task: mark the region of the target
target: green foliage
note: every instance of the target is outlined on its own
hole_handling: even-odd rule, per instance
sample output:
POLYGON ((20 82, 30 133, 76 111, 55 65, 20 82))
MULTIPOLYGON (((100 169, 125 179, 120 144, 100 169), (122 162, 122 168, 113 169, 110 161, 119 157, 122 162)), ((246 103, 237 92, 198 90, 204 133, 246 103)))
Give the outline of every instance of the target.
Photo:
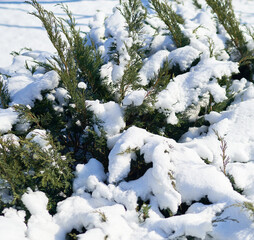
POLYGON ((21 48, 20 51, 16 52, 18 51, 13 51, 12 50, 11 55, 15 57, 16 56, 17 56, 21 55, 23 51, 32 51, 32 49, 31 48, 23 47, 25 48, 21 48))
POLYGON ((166 209, 160 209, 160 211, 166 219, 167 218, 174 216, 174 215, 170 209, 168 208, 166 209))
POLYGON ((199 0, 192 0, 194 6, 198 9, 202 9, 202 5, 197 1, 199 0))
POLYGON ((98 135, 93 127, 91 127, 86 129, 87 134, 88 135, 84 136, 82 144, 84 151, 85 154, 88 155, 87 158, 92 157, 93 157, 99 160, 103 165, 105 169, 108 169, 108 156, 110 151, 109 150, 107 146, 107 140, 105 131, 100 127, 99 126, 100 135, 98 135))
POLYGON ((140 211, 139 209, 139 214, 138 216, 139 220, 142 224, 143 221, 144 223, 146 219, 149 218, 149 211, 151 207, 152 206, 147 205, 149 204, 144 203, 141 207, 140 211))
POLYGON ((104 212, 103 212, 99 210, 95 211, 95 213, 98 213, 100 217, 100 221, 103 222, 107 222, 107 218, 104 212))
POLYGON ((235 182, 235 180, 233 176, 234 175, 230 175, 232 174, 227 173, 227 176, 231 183, 234 190, 239 193, 242 194, 243 194, 244 189, 243 191, 243 189, 238 187, 235 182))
MULTIPOLYGON (((140 88, 140 79, 138 73, 142 66, 143 66, 142 59, 144 55, 143 42, 139 38, 142 33, 143 28, 147 13, 145 9, 140 0, 129 0, 127 1, 120 2, 121 6, 118 9, 125 19, 126 23, 126 28, 129 34, 129 36, 132 40, 132 45, 130 46, 125 45, 127 52, 129 56, 129 59, 125 65, 125 67, 123 75, 119 81, 114 85, 116 97, 119 104, 124 98, 128 90, 132 89, 134 90, 140 88)), ((116 50, 117 45, 113 41, 111 48, 111 58, 116 62, 114 63, 120 64, 119 59, 119 54, 116 50)))
MULTIPOLYGON (((232 45, 237 52, 232 51, 232 59, 236 59, 239 62, 240 66, 239 70, 240 74, 233 75, 235 78, 240 79, 243 77, 253 82, 254 59, 253 56, 253 51, 248 50, 247 41, 245 37, 243 32, 240 27, 240 23, 237 19, 232 5, 232 0, 206 0, 207 3, 212 9, 217 16, 219 22, 225 29, 229 35, 231 40, 229 45, 232 45)), ((247 28, 247 33, 253 38, 253 34, 251 30, 247 28)))
POLYGON ((140 80, 139 75, 138 73, 142 66, 142 61, 141 57, 137 56, 135 49, 135 46, 132 47, 127 50, 130 56, 130 59, 125 67, 123 76, 122 77, 120 81, 115 85, 119 94, 119 98, 118 102, 120 103, 124 98, 125 97, 128 90, 130 90, 130 88, 134 90, 139 88, 140 86, 140 80))
POLYGON ((74 56, 73 56, 78 68, 77 75, 79 79, 83 81, 88 83, 88 97, 92 99, 97 98, 105 100, 111 100, 112 98, 111 94, 108 90, 106 86, 100 76, 100 68, 103 63, 100 52, 96 48, 96 47, 92 41, 91 44, 88 44, 88 38, 82 38, 80 30, 76 30, 76 22, 68 8, 62 5, 62 7, 69 19, 64 21, 68 24, 69 28, 68 30, 61 21, 61 27, 63 32, 67 39, 70 46, 70 52, 72 52, 74 56))
POLYGON ((209 113, 212 111, 220 112, 226 110, 234 100, 235 95, 230 89, 230 87, 232 83, 233 76, 232 75, 232 79, 225 76, 224 75, 221 79, 217 79, 218 84, 226 89, 226 99, 220 102, 215 102, 214 98, 210 93, 209 98, 209 102, 207 108, 207 112, 205 113, 209 113))
POLYGON ((217 103, 216 104, 212 95, 210 96, 210 100, 209 104, 207 108, 208 108, 208 113, 210 113, 212 111, 221 112, 227 109, 228 105, 229 107, 230 105, 234 100, 234 96, 233 94, 228 97, 228 98, 221 102, 217 103))
POLYGON ((149 81, 149 88, 147 93, 145 97, 147 99, 152 98, 151 100, 155 99, 157 94, 161 91, 165 89, 170 81, 174 76, 174 66, 171 70, 170 63, 167 59, 163 64, 163 65, 159 70, 157 74, 149 81))
POLYGON ((244 208, 249 211, 251 217, 254 218, 254 204, 250 202, 244 202, 243 204, 243 208, 244 208))
POLYGON ((57 56, 50 60, 50 64, 49 68, 56 71, 59 75, 62 83, 69 93, 73 102, 76 106, 77 112, 82 116, 81 123, 85 125, 86 108, 85 103, 85 96, 84 92, 78 88, 78 84, 77 71, 78 67, 76 63, 72 49, 72 41, 76 40, 70 37, 68 32, 61 19, 57 19, 53 13, 48 11, 43 8, 38 2, 34 0, 29 3, 38 11, 30 13, 40 19, 42 23, 48 34, 50 40, 57 51, 57 56), (63 40, 62 33, 66 36, 67 40, 63 40), (52 61, 55 60, 55 62, 52 61))
POLYGON ((166 123, 165 118, 166 118, 164 114, 159 112, 159 111, 152 106, 148 101, 144 101, 142 105, 138 106, 130 105, 125 109, 125 113, 126 129, 130 126, 134 125, 138 127, 146 129, 146 130, 156 134, 160 134, 161 130, 165 125, 166 123))
POLYGON ((248 202, 246 201, 241 203, 235 204, 232 206, 240 207, 243 211, 247 212, 252 220, 253 222, 254 220, 254 204, 252 202, 248 202))
POLYGON ((38 117, 33 113, 31 112, 31 108, 27 107, 29 106, 21 105, 15 105, 14 107, 15 111, 19 113, 19 116, 22 121, 22 123, 24 123, 26 122, 34 124, 37 128, 42 128, 40 124, 40 117, 38 117))
MULTIPOLYGON (((147 164, 144 159, 144 156, 141 154, 139 149, 130 149, 129 148, 130 152, 135 152, 135 159, 132 159, 130 169, 130 171, 126 179, 126 181, 136 180, 137 179, 141 177, 145 174, 148 169, 152 167, 152 163, 147 164)), ((125 152, 126 153, 129 151, 125 152)))
POLYGON ((234 47, 238 50, 239 54, 240 54, 239 59, 244 58, 248 53, 247 47, 246 45, 247 43, 243 33, 240 28, 240 24, 235 15, 232 4, 232 0, 222 0, 224 1, 218 0, 206 0, 207 4, 211 7, 215 14, 216 14, 219 21, 223 26, 229 35, 232 43, 234 47))
POLYGON ((44 95, 42 100, 36 100, 33 107, 31 109, 27 109, 27 107, 20 105, 15 107, 17 110, 21 115, 24 121, 25 122, 29 121, 27 122, 33 123, 32 127, 39 127, 43 129, 48 129, 54 137, 57 137, 63 128, 65 128, 67 121, 67 116, 64 117, 64 114, 55 111, 54 107, 51 101, 46 97, 44 93, 41 94, 44 95), (21 108, 20 111, 16 108, 21 108), (32 117, 32 119, 28 118, 32 117))
MULTIPOLYGON (((85 163, 89 158, 94 157, 102 163, 106 170, 108 166, 108 158, 109 152, 106 133, 102 127, 102 123, 96 118, 86 102, 87 99, 98 99, 102 102, 107 102, 114 99, 121 105, 123 111, 127 129, 133 125, 145 129, 149 132, 178 140, 191 127, 199 127, 207 124, 203 115, 213 110, 219 112, 225 110, 233 100, 234 95, 230 93, 231 78, 211 79, 217 82, 226 89, 228 99, 217 104, 211 94, 209 104, 199 112, 199 116, 195 121, 191 121, 188 112, 194 105, 185 111, 176 114, 179 121, 174 125, 166 123, 170 109, 163 111, 154 107, 159 93, 164 90, 175 76, 183 73, 178 65, 171 66, 170 61, 166 60, 155 76, 149 82, 146 86, 141 86, 139 73, 145 59, 150 57, 149 48, 144 43, 143 32, 147 16, 147 12, 140 0, 129 0, 123 1, 118 9, 124 18, 130 42, 125 43, 123 51, 127 58, 122 62, 116 39, 112 39, 112 44, 108 53, 108 59, 118 66, 124 66, 123 76, 112 86, 106 86, 100 76, 100 69, 103 64, 103 59, 96 46, 88 36, 83 38, 81 31, 76 29, 76 22, 68 8, 61 5, 68 19, 57 18, 53 13, 42 8, 37 1, 33 0, 29 2, 37 11, 30 13, 40 19, 48 34, 49 38, 57 51, 57 55, 49 59, 49 64, 37 63, 47 71, 55 70, 60 78, 59 86, 65 89, 70 97, 62 105, 57 98, 55 90, 42 92, 42 99, 34 101, 33 107, 21 105, 13 106, 19 114, 19 124, 29 123, 28 131, 35 129, 46 129, 50 134, 45 140, 49 142, 49 148, 43 148, 32 140, 23 138, 28 133, 15 130, 15 134, 20 136, 19 142, 5 141, 0 137, 0 178, 4 180, 3 185, 13 196, 13 204, 20 206, 20 198, 27 188, 44 191, 49 197, 49 210, 54 213, 57 202, 70 195, 73 176, 73 171, 78 163, 85 163), (143 103, 139 106, 122 106, 122 101, 130 90, 137 90, 141 88, 147 91, 143 103), (88 84, 86 89, 77 87, 80 82, 88 84)), ((246 42, 233 13, 231 1, 218 1, 206 0, 218 16, 220 22, 224 16, 223 25, 228 32, 235 47, 243 58, 238 61, 245 63, 252 63, 247 54, 246 42), (218 9, 224 7, 227 11, 218 9)), ((182 47, 188 45, 191 41, 182 33, 180 24, 184 24, 184 20, 174 12, 171 6, 158 0, 150 0, 151 5, 170 33, 176 47, 182 47)), ((147 164, 139 149, 130 147, 120 154, 132 153, 130 171, 125 180, 129 181, 138 179, 144 175, 148 169, 152 167, 152 163, 147 164)), ((221 155, 223 164, 222 171, 230 180, 236 192, 237 187, 232 176, 225 173, 229 158, 226 153, 227 147, 226 141, 216 133, 221 145, 221 155)), ((2 107, 7 108, 10 101, 8 91, 4 83, 0 80, 0 97, 2 107)), ((140 222, 145 222, 149 215, 150 206, 142 201, 138 208, 140 222)), ((210 58, 214 56, 214 42, 207 37, 210 53, 210 58)), ((76 239, 79 232, 75 229, 66 235, 66 239, 76 239)), ((174 214, 168 209, 162 209, 161 213, 168 218, 174 214)), ((104 212, 96 211, 99 215, 101 222, 108 221, 104 212)), ((169 171, 168 176, 175 189, 175 181, 173 172, 169 171)), ((177 214, 184 214, 188 208, 182 204, 177 214)), ((26 63, 26 67, 33 75, 37 66, 31 66, 26 63)), ((198 8, 202 7, 197 0, 193 0, 193 4, 198 8)), ((197 64, 200 59, 196 58, 191 67, 197 64)), ((208 160, 203 160, 208 164, 208 160)))
POLYGON ((76 229, 72 229, 72 231, 66 234, 65 240, 77 240, 78 238, 77 234, 78 235, 82 233, 85 233, 86 231, 87 230, 83 227, 81 231, 79 231, 76 229))
POLYGON ((7 108, 10 102, 10 97, 7 86, 3 81, 1 74, 0 76, 0 104, 2 107, 3 108, 7 108))
POLYGON ((125 1, 120 1, 122 8, 118 8, 121 13, 124 17, 126 21, 127 27, 128 32, 130 37, 133 37, 131 38, 136 39, 141 32, 143 28, 144 22, 146 18, 147 14, 147 11, 142 4, 143 3, 139 0, 129 0, 125 1))
POLYGON ((183 134, 187 132, 190 127, 198 127, 202 126, 204 122, 203 119, 203 118, 198 119, 195 121, 194 122, 189 120, 189 117, 184 113, 178 113, 176 115, 178 119, 178 123, 174 125, 172 124, 163 125, 165 126, 164 131, 164 136, 171 138, 177 141, 180 139, 183 134))
POLYGON ((73 161, 69 154, 62 156, 61 153, 62 148, 58 142, 54 142, 49 134, 45 140, 49 144, 47 148, 43 148, 37 143, 32 140, 34 139, 21 139, 17 142, 13 141, 11 138, 7 139, 0 138, 0 178, 6 181, 8 187, 13 198, 12 204, 16 204, 17 202, 26 191, 28 187, 34 190, 40 190, 46 193, 50 200, 49 206, 49 210, 53 210, 56 204, 55 200, 63 194, 70 195, 73 176, 71 166, 73 161))
MULTIPOLYGON (((84 102, 86 95, 90 98, 110 99, 110 93, 107 89, 102 79, 101 79, 99 70, 103 62, 100 53, 96 49, 93 43, 88 44, 88 38, 82 38, 80 30, 76 30, 76 22, 68 8, 63 5, 61 5, 69 20, 67 20, 60 18, 56 18, 52 12, 46 10, 35 0, 29 2, 37 11, 30 13, 40 19, 48 34, 49 38, 57 52, 57 56, 52 57, 53 60, 49 60, 50 65, 40 64, 50 70, 54 70, 58 72, 62 84, 68 91, 71 97, 71 100, 75 103, 77 111, 82 115, 86 115, 86 109, 84 102), (85 94, 82 90, 78 88, 78 83, 82 81, 87 83, 88 87, 85 94)), ((84 124, 85 117, 80 121, 84 124)))
POLYGON ((30 71, 32 75, 36 72, 37 68, 37 66, 35 65, 30 66, 32 67, 29 66, 27 60, 25 63, 25 68, 30 71))
MULTIPOLYGON (((130 126, 134 125, 138 127, 143 128, 152 133, 160 135, 171 138, 178 141, 183 134, 191 127, 199 127, 203 125, 207 125, 207 123, 204 119, 203 114, 195 121, 191 121, 189 117, 186 112, 175 114, 179 120, 177 124, 167 124, 167 118, 166 113, 164 113, 155 108, 154 105, 156 95, 153 96, 153 92, 151 92, 149 96, 147 96, 143 103, 139 106, 130 105, 125 108, 125 115, 126 129, 130 126)), ((158 87, 164 89, 164 85, 160 86, 158 83, 158 87)), ((166 78, 169 76, 165 76, 165 80, 166 78)))
POLYGON ((35 8, 35 12, 30 13, 40 19, 48 34, 50 40, 57 51, 57 55, 48 60, 50 64, 37 63, 46 69, 46 71, 55 70, 58 74, 60 78, 60 82, 59 87, 66 89, 70 97, 62 107, 57 100, 50 100, 46 97, 49 92, 45 91, 43 94, 43 99, 35 102, 34 106, 30 109, 24 106, 17 106, 16 109, 20 114, 21 122, 30 122, 30 128, 38 128, 50 130, 55 139, 59 141, 64 147, 62 153, 67 153, 72 152, 75 159, 79 162, 86 161, 86 157, 91 156, 101 158, 105 166, 106 164, 104 160, 107 156, 105 134, 103 131, 100 137, 96 134, 92 126, 96 123, 99 127, 100 123, 94 118, 92 113, 86 105, 85 99, 99 99, 106 101, 112 99, 112 95, 104 83, 100 76, 100 68, 103 63, 100 52, 96 48, 93 42, 88 37, 82 38, 80 30, 76 30, 76 22, 68 8, 62 4, 61 6, 68 19, 58 18, 51 12, 44 9, 36 0, 27 2, 35 8), (86 89, 79 88, 78 84, 84 81, 87 85, 86 89), (61 111, 56 110, 60 107, 61 111))
POLYGON ((161 2, 158 0, 149 0, 152 5, 152 7, 156 12, 159 18, 164 22, 167 27, 168 31, 169 30, 176 47, 182 47, 188 45, 190 42, 189 38, 184 35, 181 30, 179 23, 182 24, 184 23, 183 19, 178 15, 175 13, 171 6, 169 6, 167 2, 161 2))
POLYGON ((78 116, 74 109, 70 107, 66 107, 65 111, 60 113, 54 110, 53 106, 51 101, 44 97, 42 101, 36 101, 34 107, 30 109, 26 106, 22 105, 18 105, 14 106, 15 110, 19 113, 20 123, 30 123, 30 129, 38 128, 41 129, 46 129, 50 131, 52 135, 63 147, 61 151, 63 153, 71 153, 76 162, 82 162, 86 161, 86 158, 94 157, 101 161, 106 169, 108 165, 108 161, 107 157, 109 153, 107 145, 106 133, 100 126, 100 121, 92 119, 92 112, 88 110, 89 117, 88 118, 89 120, 85 129, 83 129, 81 125, 77 124, 78 116), (100 136, 95 131, 93 126, 96 122, 100 131, 100 136))
POLYGON ((156 101, 156 97, 159 92, 165 89, 168 84, 173 76, 172 70, 169 65, 169 61, 165 61, 163 65, 159 70, 157 74, 151 79, 150 79, 149 83, 147 87, 147 92, 144 99, 143 103, 139 106, 130 105, 125 108, 125 119, 127 128, 132 125, 134 125, 141 128, 145 128, 146 130, 156 134, 161 134, 163 129, 165 125, 167 125, 165 120, 166 116, 162 113, 155 109, 154 104, 156 101))

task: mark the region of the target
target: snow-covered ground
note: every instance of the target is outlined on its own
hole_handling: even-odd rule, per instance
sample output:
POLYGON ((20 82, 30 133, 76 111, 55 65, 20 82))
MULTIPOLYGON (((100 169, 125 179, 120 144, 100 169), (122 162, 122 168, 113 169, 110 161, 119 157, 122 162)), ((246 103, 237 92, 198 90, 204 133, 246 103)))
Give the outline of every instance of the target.
MULTIPOLYGON (((29 14, 33 9, 30 5, 21 0, 13 1, 10 0, 6 1, 0 1, 0 67, 4 67, 10 65, 12 61, 10 54, 13 51, 18 51, 22 48, 26 47, 35 50, 42 50, 52 52, 54 52, 52 45, 48 39, 45 31, 42 27, 41 22, 33 16, 29 14)), ((89 1, 83 0, 67 0, 63 1, 59 0, 42 0, 44 1, 37 1, 42 4, 47 9, 54 12, 57 16, 61 16, 64 13, 55 5, 62 2, 68 5, 69 8, 73 13, 82 31, 87 31, 89 30, 88 26, 94 15, 98 11, 102 11, 107 14, 111 13, 112 9, 118 2, 117 0, 93 0, 89 1)))
MULTIPOLYGON (((133 126, 123 131, 125 124, 123 115, 125 106, 131 104, 140 105, 144 99, 145 89, 130 91, 121 104, 114 102, 101 103, 97 100, 87 102, 96 116, 100 119, 108 138, 108 145, 110 149, 108 170, 98 160, 91 158, 87 164, 77 164, 73 186, 74 194, 58 204, 57 213, 53 216, 46 210, 48 199, 43 192, 30 190, 22 196, 22 201, 31 214, 27 224, 24 223, 25 212, 11 208, 3 210, 4 216, 0 216, 0 239, 9 240, 61 240, 73 229, 81 230, 85 226, 86 232, 79 234, 78 239, 141 240, 184 239, 191 235, 194 239, 217 240, 254 240, 254 215, 243 205, 254 202, 254 85, 245 79, 237 80, 233 79, 231 89, 234 99, 230 106, 220 113, 212 111, 204 117, 211 125, 188 129, 178 143, 172 139, 150 133, 144 129, 133 126), (136 149, 143 155, 145 163, 153 165, 140 178, 130 181, 125 180, 131 169, 131 161, 136 159, 136 149), (223 141, 218 139, 216 132, 225 140, 228 146, 226 153, 229 158, 225 171, 234 177, 235 185, 242 190, 241 194, 233 188, 232 184, 223 171, 221 148, 223 141), (136 212, 138 198, 148 202, 150 207, 148 219, 143 219, 143 211, 136 212), (188 209, 184 214, 175 215, 182 203, 188 204, 188 209), (165 218, 160 209, 169 209, 174 216, 165 218)), ((219 85, 216 79, 225 76, 229 76, 238 71, 238 64, 229 60, 228 54, 224 50, 223 36, 218 37, 216 24, 211 17, 211 11, 197 10, 187 1, 176 10, 185 14, 186 22, 185 30, 191 40, 188 46, 172 50, 161 31, 152 41, 152 54, 145 61, 140 73, 142 84, 146 85, 167 58, 171 64, 178 63, 182 71, 191 67, 190 71, 177 76, 159 93, 155 107, 161 111, 171 110, 166 122, 173 124, 178 122, 177 113, 185 111, 190 106, 199 104, 199 99, 212 95, 216 103, 227 99, 225 88, 219 85), (208 36, 215 43, 214 54, 217 58, 210 56, 207 41, 208 36), (200 55, 200 60, 196 66, 191 66, 192 62, 200 55), (198 28, 202 23, 204 28, 198 28)), ((1 46, 0 70, 11 77, 3 79, 8 85, 8 89, 11 96, 11 104, 23 104, 32 106, 35 99, 41 99, 40 91, 47 89, 53 90, 51 96, 54 102, 58 89, 58 75, 53 71, 43 74, 39 71, 32 74, 24 67, 25 60, 44 60, 49 54, 40 52, 29 52, 24 55, 15 57, 13 64, 7 67, 11 62, 11 58, 8 54, 13 50, 17 51, 22 47, 30 47, 35 50, 54 51, 39 21, 25 12, 32 9, 21 2, 9 1, 0 1, 1 46)), ((116 11, 105 23, 98 13, 91 35, 104 51, 104 57, 107 53, 107 41, 114 37, 118 40, 117 45, 128 40, 120 13, 116 11)), ((97 9, 109 15, 116 1, 65 1, 73 12, 82 30, 87 31, 89 22, 97 9)), ((235 9, 242 22, 251 27, 254 23, 254 1, 246 0, 234 0, 235 9)), ((109 61, 102 67, 101 74, 107 76, 109 81, 117 82, 125 66, 121 59, 119 65, 109 61)), ((17 120, 17 114, 10 108, 0 110, 0 132, 7 133, 17 120)), ((59 1, 39 1, 48 9, 60 14, 53 5, 59 1)), ((119 49, 123 55, 127 55, 124 48, 119 49)), ((150 33, 154 30, 148 27, 144 30, 150 33)), ((253 40, 250 40, 250 47, 253 47, 253 40)), ((38 135, 39 143, 44 142, 38 135)))

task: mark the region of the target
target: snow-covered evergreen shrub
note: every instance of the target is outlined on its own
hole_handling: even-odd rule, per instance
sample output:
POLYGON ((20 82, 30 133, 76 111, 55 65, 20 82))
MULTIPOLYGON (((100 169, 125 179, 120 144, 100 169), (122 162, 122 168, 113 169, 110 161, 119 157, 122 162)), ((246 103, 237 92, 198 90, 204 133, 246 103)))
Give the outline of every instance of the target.
MULTIPOLYGON (((61 6, 67 16, 66 20, 57 17, 33 0, 29 2, 36 10, 32 14, 41 20, 56 51, 56 55, 30 50, 15 55, 13 63, 9 68, 1 69, 0 90, 1 107, 0 116, 0 170, 2 203, 13 207, 3 210, 5 216, 0 219, 8 219, 19 224, 20 239, 59 239, 70 238, 89 239, 212 239, 250 239, 254 237, 252 220, 254 193, 253 137, 250 130, 254 128, 254 93, 253 78, 247 79, 239 66, 242 62, 242 51, 248 51, 248 62, 252 56, 253 37, 244 33, 235 17, 230 0, 219 1, 221 5, 229 8, 230 15, 223 23, 218 1, 174 1, 164 2, 152 0, 146 6, 139 0, 121 1, 108 18, 100 11, 95 17, 89 33, 85 36, 78 30, 74 19, 67 7, 61 6), (24 225, 24 213, 21 209, 29 211, 28 225, 24 225), (240 52, 241 58, 234 57, 236 52, 240 52), (234 43, 229 50, 228 40, 234 43)), ((248 67, 251 74, 254 68, 248 67)))

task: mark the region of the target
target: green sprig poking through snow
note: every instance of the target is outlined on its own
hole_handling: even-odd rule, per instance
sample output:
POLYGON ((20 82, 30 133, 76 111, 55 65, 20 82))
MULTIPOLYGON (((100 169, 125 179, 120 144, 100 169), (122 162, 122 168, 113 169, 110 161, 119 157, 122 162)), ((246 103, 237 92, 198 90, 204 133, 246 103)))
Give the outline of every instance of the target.
POLYGON ((7 84, 5 83, 4 82, 2 77, 0 74, 0 106, 4 107, 2 108, 7 108, 10 102, 10 96, 8 92, 7 84))
POLYGON ((148 206, 150 205, 144 203, 141 207, 139 211, 139 220, 141 223, 146 221, 147 218, 149 218, 149 211, 151 207, 152 206, 148 206))
POLYGON ((242 58, 246 55, 247 51, 246 40, 240 28, 240 24, 235 15, 232 4, 232 0, 222 0, 224 1, 218 0, 206 0, 207 3, 212 9, 216 14, 220 23, 221 23, 229 35, 234 46, 239 52, 240 54, 240 58, 242 58))
POLYGON ((137 39, 138 38, 138 34, 141 34, 147 14, 147 11, 140 0, 128 0, 126 1, 120 1, 120 3, 121 7, 118 8, 121 13, 124 17, 126 21, 127 25, 127 30, 129 34, 133 39, 137 39))
MULTIPOLYGON (((216 15, 220 24, 224 27, 230 38, 230 42, 229 47, 233 47, 234 49, 230 51, 232 59, 237 60, 240 65, 240 74, 244 77, 251 81, 253 80, 253 70, 254 66, 253 64, 254 60, 253 55, 253 51, 249 50, 247 46, 247 41, 243 31, 241 30, 240 23, 236 17, 235 14, 232 3, 232 0, 222 0, 224 1, 216 0, 206 0, 207 4, 211 7, 213 11, 216 15)), ((251 32, 247 30, 248 33, 251 37, 251 32)))
POLYGON ((189 38, 183 34, 179 25, 179 23, 182 24, 184 23, 182 18, 176 14, 172 8, 166 1, 162 2, 158 0, 150 0, 152 7, 156 12, 159 18, 164 22, 168 29, 177 48, 178 47, 182 47, 188 45, 190 42, 189 38))
POLYGON ((130 38, 132 42, 130 47, 127 43, 124 43, 127 52, 129 56, 129 60, 125 59, 126 62, 123 74, 121 78, 115 85, 118 91, 119 97, 118 103, 121 103, 124 98, 129 90, 132 89, 134 90, 140 88, 140 81, 139 72, 143 64, 142 59, 144 56, 143 45, 144 45, 141 39, 139 39, 142 34, 142 32, 147 13, 145 8, 140 0, 129 0, 127 1, 120 2, 120 6, 118 9, 124 18, 126 23, 126 29, 130 38))

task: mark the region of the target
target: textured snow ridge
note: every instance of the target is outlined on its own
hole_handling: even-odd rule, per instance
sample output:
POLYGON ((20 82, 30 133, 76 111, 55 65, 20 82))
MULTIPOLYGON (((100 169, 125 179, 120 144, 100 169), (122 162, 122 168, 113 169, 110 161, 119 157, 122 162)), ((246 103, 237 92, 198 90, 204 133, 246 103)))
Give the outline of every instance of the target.
POLYGON ((18 119, 18 113, 13 110, 12 108, 7 108, 9 109, 0 109, 0 131, 1 133, 5 133, 12 129, 12 125, 16 123, 18 119))
POLYGON ((253 149, 252 148, 254 140, 252 132, 250 131, 254 126, 252 120, 254 116, 254 107, 253 109, 254 100, 250 98, 250 100, 242 102, 233 106, 227 111, 220 113, 211 112, 211 113, 205 117, 212 124, 209 128, 208 132, 206 136, 193 138, 187 132, 183 138, 186 142, 187 140, 189 145, 205 145, 209 150, 211 154, 203 154, 202 157, 207 159, 211 162, 218 162, 220 158, 220 151, 219 147, 220 143, 215 135, 214 130, 218 132, 220 136, 224 137, 227 142, 228 150, 227 148, 227 153, 231 160, 231 162, 246 162, 250 161, 254 159, 253 149))
MULTIPOLYGON (((80 164, 76 166, 75 179, 73 185, 74 192, 72 196, 59 203, 56 214, 52 216, 47 212, 46 207, 48 200, 43 192, 29 190, 21 199, 32 215, 29 219, 27 226, 23 223, 22 212, 13 213, 10 221, 6 216, 0 218, 0 221, 10 226, 15 220, 20 222, 15 226, 22 239, 36 239, 39 235, 42 240, 50 239, 60 240, 74 228, 80 230, 84 227, 87 231, 79 235, 79 239, 102 239, 106 237, 113 240, 122 239, 176 239, 184 235, 203 239, 207 239, 208 234, 216 239, 238 239, 245 238, 250 240, 253 236, 253 225, 246 211, 242 211, 241 203, 250 200, 234 191, 227 177, 213 165, 205 163, 196 152, 190 143, 177 143, 173 140, 158 136, 136 127, 131 127, 117 138, 110 153, 108 175, 99 161, 91 158, 87 164, 80 164), (137 161, 137 150, 143 155, 145 163, 152 163, 151 167, 146 171, 144 175, 135 180, 127 181, 126 178, 131 170, 131 161, 137 161), (136 209, 139 196, 143 201, 148 201, 150 206, 149 215, 145 222, 140 221, 140 214, 136 209), (174 215, 179 209, 179 205, 184 202, 190 206, 185 214, 166 218, 162 214, 160 210, 170 210, 174 215), (211 202, 207 205, 196 202, 205 197, 211 202)), ((247 181, 240 182, 242 178, 236 176, 237 183, 244 188, 247 181)), ((245 193, 253 194, 252 190, 247 187, 245 193)), ((233 175, 234 169, 229 168, 233 175)), ((246 173, 239 171, 239 175, 246 173)))
POLYGON ((208 93, 213 95, 215 102, 220 102, 227 99, 226 94, 226 90, 218 84, 216 78, 221 78, 224 76, 229 76, 234 73, 238 72, 238 65, 237 63, 222 61, 215 60, 214 58, 207 58, 209 59, 204 59, 196 66, 191 69, 191 71, 176 77, 169 83, 166 89, 159 93, 158 100, 156 104, 156 108, 160 109, 169 110, 170 114, 168 118, 168 123, 175 124, 179 121, 177 119, 174 114, 184 111, 193 104, 196 105, 199 103, 201 97, 203 97, 208 93))
POLYGON ((31 68, 36 65, 33 61, 47 62, 47 58, 49 58, 49 53, 43 52, 33 51, 35 52, 27 52, 21 55, 14 57, 12 65, 5 69, 0 69, 0 72, 9 76, 6 81, 11 99, 10 105, 21 104, 33 106, 33 101, 37 99, 42 101, 41 91, 45 90, 49 90, 53 89, 58 86, 59 80, 59 76, 55 71, 51 71, 46 73, 44 69, 40 67, 37 68, 33 74, 27 67, 31 68))
POLYGON ((100 103, 98 99, 94 101, 86 101, 87 104, 90 110, 92 110, 96 116, 97 117, 102 121, 102 125, 104 129, 108 136, 112 136, 120 132, 121 129, 125 127, 125 123, 123 118, 123 114, 119 104, 116 103, 112 101, 105 103, 100 103))
POLYGON ((139 75, 141 79, 141 84, 144 85, 148 84, 149 80, 153 78, 158 72, 159 70, 163 65, 164 61, 169 61, 171 67, 178 64, 181 70, 181 71, 185 71, 186 69, 190 68, 193 61, 199 58, 200 52, 194 48, 190 46, 184 46, 186 47, 179 48, 170 52, 166 50, 161 50, 152 55, 149 59, 145 59, 144 61, 144 65, 141 69, 139 73, 139 75))
POLYGON ((17 211, 16 209, 10 208, 6 208, 3 212, 4 216, 0 216, 0 221, 1 225, 0 226, 0 234, 1 238, 8 240, 13 240, 17 239, 24 240, 28 240, 30 239, 26 237, 26 232, 27 228, 26 224, 24 222, 25 214, 26 216, 25 211, 17 211))
MULTIPOLYGON (((33 106, 35 99, 42 100, 41 91, 45 90, 49 90, 53 89, 58 86, 59 82, 59 76, 55 71, 51 71, 44 74, 44 69, 39 67, 36 70, 33 74, 25 67, 26 65, 30 68, 36 64, 32 61, 36 61, 47 62, 47 58, 51 55, 47 52, 34 51, 30 52, 27 52, 21 55, 14 57, 13 62, 8 68, 4 69, 0 68, 0 73, 10 76, 5 80, 0 74, 0 81, 2 81, 7 85, 11 100, 10 105, 11 106, 18 104, 33 106)), ((6 109, 0 109, 0 132, 5 133, 12 129, 13 124, 17 123, 18 119, 18 114, 11 108, 6 109)))

